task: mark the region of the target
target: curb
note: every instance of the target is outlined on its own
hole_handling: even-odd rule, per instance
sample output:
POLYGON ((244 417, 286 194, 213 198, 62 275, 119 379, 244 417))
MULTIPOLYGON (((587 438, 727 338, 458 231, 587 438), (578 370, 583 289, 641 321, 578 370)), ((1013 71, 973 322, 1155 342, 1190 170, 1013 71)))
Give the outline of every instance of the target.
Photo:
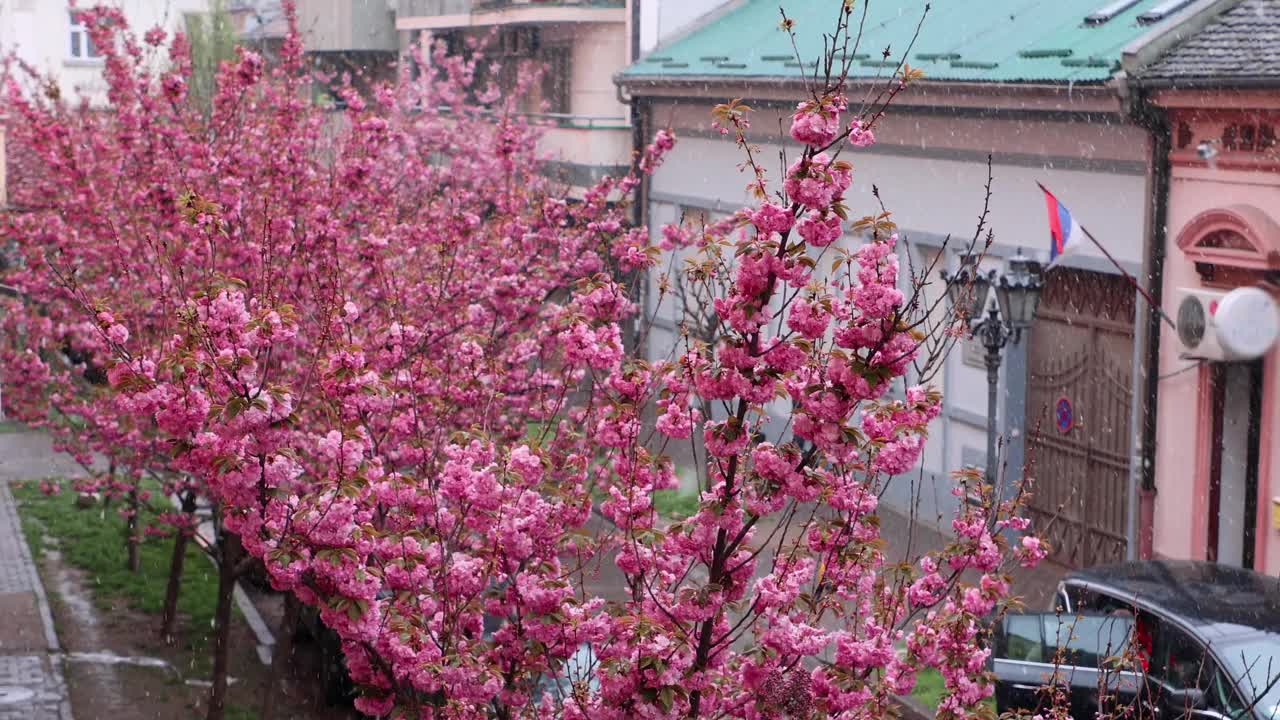
POLYGON ((70 698, 61 663, 62 650, 58 640, 47 595, 38 569, 25 538, 21 536, 21 521, 17 513, 16 499, 12 495, 9 481, 0 480, 0 507, 8 508, 3 511, 9 515, 14 527, 20 533, 18 552, 28 568, 32 590, 35 596, 45 636, 49 665, 57 689, 62 698, 59 708, 59 716, 65 720, 73 720, 70 698))
POLYGON ((919 701, 913 697, 907 696, 896 696, 895 699, 901 711, 900 717, 904 720, 933 720, 935 713, 919 701))
POLYGON ((260 662, 264 665, 270 665, 275 645, 275 638, 253 603, 242 588, 238 581, 234 587, 233 597, 258 641, 256 649, 260 662))
MULTIPOLYGON (((276 641, 271 631, 254 604, 237 581, 233 587, 233 599, 257 640, 256 651, 259 660, 264 666, 270 665, 276 641)), ((206 519, 197 526, 195 536, 196 541, 211 547, 216 546, 216 536, 212 522, 206 519)), ((170 497, 171 502, 177 507, 181 507, 176 497, 170 497)), ((207 559, 216 566, 216 561, 209 554, 205 553, 207 559)))
MULTIPOLYGON (((47 650, 52 653, 59 653, 61 649, 56 633, 47 596, 36 565, 24 537, 18 550, 28 569, 33 590, 37 600, 37 606, 41 617, 47 650)), ((16 500, 13 496, 8 482, 0 482, 0 506, 7 507, 14 527, 21 531, 21 522, 16 509, 16 500)))

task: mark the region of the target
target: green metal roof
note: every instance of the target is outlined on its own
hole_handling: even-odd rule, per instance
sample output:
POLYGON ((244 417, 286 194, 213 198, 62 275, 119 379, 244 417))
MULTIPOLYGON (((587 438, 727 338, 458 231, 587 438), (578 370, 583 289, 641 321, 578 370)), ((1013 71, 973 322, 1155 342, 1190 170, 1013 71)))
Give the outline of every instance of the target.
MULTIPOLYGON (((1138 21, 1141 14, 1170 5, 1170 0, 933 0, 917 40, 906 59, 910 65, 924 70, 926 79, 1005 82, 1101 82, 1119 68, 1121 50, 1153 27, 1138 21), (1103 22, 1085 20, 1093 13, 1122 9, 1103 22)), ((622 72, 623 79, 647 78, 676 80, 697 77, 773 78, 799 75, 800 69, 788 35, 780 29, 779 0, 743 0, 692 31, 652 51, 622 72)), ((868 7, 862 37, 850 74, 856 78, 891 74, 909 45, 924 10, 924 0, 857 0, 852 18, 855 27, 868 7), (884 63, 882 53, 887 46, 891 52, 890 61, 884 63)), ((822 53, 822 33, 832 30, 841 0, 785 0, 781 3, 794 22, 798 48, 807 65, 822 53)))

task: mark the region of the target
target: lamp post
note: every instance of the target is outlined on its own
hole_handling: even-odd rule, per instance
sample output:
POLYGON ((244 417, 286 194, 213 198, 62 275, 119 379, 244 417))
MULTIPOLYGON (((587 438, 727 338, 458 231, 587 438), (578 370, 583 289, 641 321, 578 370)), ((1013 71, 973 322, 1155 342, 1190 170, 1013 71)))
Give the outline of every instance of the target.
POLYGON ((1020 252, 1008 261, 1008 271, 998 277, 995 270, 984 272, 977 267, 978 257, 966 254, 961 260, 961 268, 953 275, 943 272, 949 302, 957 317, 966 323, 972 334, 981 341, 986 352, 984 358, 987 371, 988 397, 986 482, 991 485, 995 483, 997 398, 1001 351, 1010 340, 1017 345, 1025 329, 1031 326, 1043 286, 1042 268, 1040 263, 1023 256, 1020 252), (986 318, 981 316, 992 286, 996 292, 996 301, 987 310, 986 318))

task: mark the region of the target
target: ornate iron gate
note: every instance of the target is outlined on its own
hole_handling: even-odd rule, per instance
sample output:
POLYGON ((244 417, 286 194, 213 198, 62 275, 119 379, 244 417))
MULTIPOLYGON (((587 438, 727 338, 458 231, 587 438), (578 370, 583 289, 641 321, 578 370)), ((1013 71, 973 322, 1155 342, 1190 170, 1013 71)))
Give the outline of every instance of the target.
POLYGON ((1062 268, 1050 271, 1030 337, 1027 418, 1027 475, 1034 479, 1029 509, 1034 526, 1052 545, 1055 560, 1075 568, 1124 559, 1126 546, 1127 483, 1129 478, 1131 378, 1135 292, 1122 277, 1062 268))

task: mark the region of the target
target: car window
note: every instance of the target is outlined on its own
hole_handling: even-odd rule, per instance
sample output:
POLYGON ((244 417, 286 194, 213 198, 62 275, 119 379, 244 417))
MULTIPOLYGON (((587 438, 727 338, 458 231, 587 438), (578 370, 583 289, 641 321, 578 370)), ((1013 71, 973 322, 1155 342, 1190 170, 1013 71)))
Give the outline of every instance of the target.
POLYGON ((1115 659, 1126 654, 1129 648, 1133 620, 1132 616, 1114 615, 1089 615, 1067 616, 1043 616, 1046 641, 1063 650, 1062 663, 1076 666, 1101 669, 1114 665, 1115 659))
POLYGON ((1042 632, 1043 623, 1040 616, 1034 615, 1009 615, 1005 625, 1005 648, 1004 657, 1013 660, 1033 662, 1045 662, 1042 632))
POLYGON ((1066 607, 1062 609, 1068 612, 1085 612, 1096 609, 1096 601, 1098 597, 1097 593, 1077 585, 1068 585, 1063 588, 1063 591, 1067 597, 1066 607))
MULTIPOLYGON (((1247 704, 1242 701, 1231 680, 1226 674, 1219 669, 1215 669, 1207 697, 1209 707, 1216 709, 1233 720, 1243 720, 1249 716, 1247 704)), ((1264 712, 1264 717, 1271 717, 1266 707, 1259 705, 1264 712)))
POLYGON ((1132 610, 1131 604, 1127 601, 1108 595, 1101 591, 1077 585, 1066 585, 1060 588, 1059 596, 1056 602, 1060 610, 1067 612, 1107 614, 1118 609, 1125 609, 1132 610))
POLYGON ((1151 620, 1153 651, 1149 671, 1150 675, 1168 687, 1176 689, 1193 689, 1208 690, 1213 676, 1213 667, 1202 646, 1183 631, 1166 622, 1151 620))
MULTIPOLYGON (((1225 667, 1224 693, 1228 684, 1236 689, 1235 705, 1223 705, 1229 708, 1250 704, 1265 718, 1280 718, 1280 636, 1269 633, 1254 636, 1240 642, 1216 648, 1217 653, 1225 667)), ((1229 694, 1223 701, 1230 700, 1229 694)))

